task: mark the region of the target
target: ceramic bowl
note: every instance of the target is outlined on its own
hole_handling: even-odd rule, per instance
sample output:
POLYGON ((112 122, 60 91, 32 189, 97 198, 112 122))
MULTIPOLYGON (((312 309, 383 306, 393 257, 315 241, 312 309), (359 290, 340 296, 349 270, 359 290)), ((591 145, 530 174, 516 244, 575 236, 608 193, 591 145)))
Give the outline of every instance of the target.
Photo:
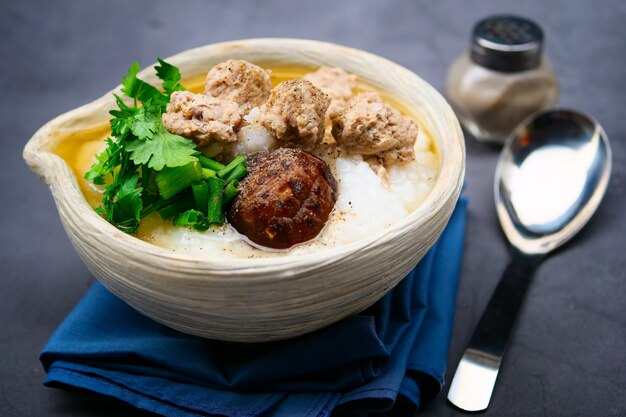
MULTIPOLYGON (((424 203, 408 216, 382 232, 350 244, 317 253, 260 259, 221 259, 192 257, 158 247, 121 232, 103 219, 89 206, 70 167, 53 151, 60 142, 108 124, 108 110, 115 107, 112 94, 108 93, 93 102, 55 118, 36 132, 24 148, 24 158, 32 170, 49 186, 68 236, 77 252, 94 276, 114 294, 145 315, 174 329, 207 338, 240 342, 264 342, 294 337, 316 330, 361 311, 374 303, 397 284, 417 264, 443 231, 455 206, 463 183, 465 159, 464 139, 458 122, 451 108, 438 92, 414 73, 388 60, 363 51, 323 42, 289 39, 252 39, 210 45, 187 51, 166 59, 181 69, 183 80, 199 79, 214 65, 229 59, 244 59, 263 65, 334 66, 358 75, 361 82, 400 102, 410 110, 422 129, 426 129, 435 141, 440 163, 440 172, 434 188, 424 203)), ((139 75, 148 82, 157 83, 151 66, 139 75)))

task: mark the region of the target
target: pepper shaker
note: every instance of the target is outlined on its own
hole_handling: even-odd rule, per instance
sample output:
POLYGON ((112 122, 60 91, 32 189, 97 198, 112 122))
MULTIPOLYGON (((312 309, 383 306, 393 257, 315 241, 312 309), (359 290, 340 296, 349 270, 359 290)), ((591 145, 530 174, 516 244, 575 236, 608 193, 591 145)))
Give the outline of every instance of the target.
POLYGON ((462 53, 451 65, 447 76, 446 93, 462 125, 479 141, 496 144, 502 144, 510 132, 522 121, 529 116, 550 107, 556 103, 559 92, 557 79, 548 62, 542 55, 544 36, 542 29, 535 23, 525 18, 508 15, 498 15, 483 19, 474 26, 470 49, 462 53))

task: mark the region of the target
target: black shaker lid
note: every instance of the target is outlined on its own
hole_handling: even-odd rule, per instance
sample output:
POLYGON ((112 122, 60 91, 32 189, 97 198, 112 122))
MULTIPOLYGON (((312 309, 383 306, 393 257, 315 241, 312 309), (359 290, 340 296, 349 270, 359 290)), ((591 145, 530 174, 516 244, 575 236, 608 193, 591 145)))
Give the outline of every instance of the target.
POLYGON ((498 15, 488 17, 478 22, 474 27, 470 52, 471 60, 484 67, 498 71, 507 72, 515 72, 532 69, 540 65, 544 37, 542 29, 535 23, 525 18, 511 15, 498 15))

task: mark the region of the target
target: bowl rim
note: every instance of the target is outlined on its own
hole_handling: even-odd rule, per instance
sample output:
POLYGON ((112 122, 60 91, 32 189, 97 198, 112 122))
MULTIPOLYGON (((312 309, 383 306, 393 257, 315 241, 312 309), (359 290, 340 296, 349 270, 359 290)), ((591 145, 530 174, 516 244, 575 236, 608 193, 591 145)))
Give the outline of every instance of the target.
MULTIPOLYGON (((285 271, 285 265, 298 265, 298 270, 319 267, 363 250, 382 245, 402 234, 407 225, 414 223, 413 227, 418 227, 429 221, 446 203, 449 199, 458 196, 465 174, 465 143, 459 123, 451 107, 437 90, 412 71, 390 60, 366 51, 332 43, 314 40, 290 38, 252 38, 210 44, 183 51, 164 59, 169 62, 184 60, 187 56, 201 52, 206 54, 226 48, 249 47, 273 47, 330 48, 353 55, 358 55, 364 59, 392 69, 423 89, 427 90, 430 98, 439 102, 438 106, 445 114, 441 116, 452 122, 449 128, 448 141, 451 145, 442 156, 439 148, 440 168, 435 185, 425 200, 413 211, 387 228, 372 235, 352 242, 313 252, 275 257, 235 258, 198 257, 163 248, 122 232, 98 215, 88 203, 78 184, 76 176, 65 160, 42 145, 48 133, 55 127, 102 104, 113 93, 119 93, 120 85, 93 101, 54 118, 41 127, 26 144, 22 155, 27 163, 50 187, 56 204, 62 199, 68 199, 70 194, 78 193, 83 207, 71 207, 74 214, 91 227, 100 240, 109 240, 111 245, 119 244, 125 257, 140 252, 142 257, 154 257, 166 259, 183 265, 192 262, 195 269, 201 269, 219 274, 237 271, 236 275, 229 275, 230 280, 244 279, 262 268, 266 272, 277 271, 282 276, 291 276, 290 271, 285 271), (59 164, 69 178, 48 178, 45 173, 59 164), (442 175, 446 170, 448 175, 442 175)), ((144 68, 138 75, 146 79, 153 76, 155 63, 144 68)))

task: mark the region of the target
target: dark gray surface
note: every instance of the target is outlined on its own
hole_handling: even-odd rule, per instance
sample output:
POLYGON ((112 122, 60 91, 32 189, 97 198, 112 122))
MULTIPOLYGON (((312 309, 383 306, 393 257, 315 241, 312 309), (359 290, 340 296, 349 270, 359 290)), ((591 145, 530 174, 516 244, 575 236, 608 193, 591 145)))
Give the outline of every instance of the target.
MULTIPOLYGON (((604 126, 613 143, 614 169, 609 191, 597 215, 574 242, 541 266, 532 285, 487 416, 624 416, 626 412, 626 238, 625 191, 626 135, 624 126, 626 105, 626 1, 538 1, 359 1, 257 2, 197 1, 7 1, 0 4, 0 89, 2 100, 0 108, 0 201, 2 205, 0 248, 0 416, 26 416, 137 415, 132 409, 92 401, 40 385, 44 375, 36 356, 49 336, 93 281, 65 236, 49 192, 24 165, 20 154, 28 138, 47 120, 96 98, 116 85, 133 59, 146 64, 189 48, 230 39, 273 36, 321 39, 365 49, 407 66, 441 91, 447 65, 466 45, 473 21, 493 12, 518 12, 541 23, 547 35, 547 52, 561 80, 561 105, 592 113, 604 126)), ((470 200, 465 254, 449 363, 448 383, 464 345, 508 259, 493 208, 491 189, 497 151, 468 139, 467 190, 470 200)), ((445 391, 422 415, 460 415, 445 403, 445 391)))

